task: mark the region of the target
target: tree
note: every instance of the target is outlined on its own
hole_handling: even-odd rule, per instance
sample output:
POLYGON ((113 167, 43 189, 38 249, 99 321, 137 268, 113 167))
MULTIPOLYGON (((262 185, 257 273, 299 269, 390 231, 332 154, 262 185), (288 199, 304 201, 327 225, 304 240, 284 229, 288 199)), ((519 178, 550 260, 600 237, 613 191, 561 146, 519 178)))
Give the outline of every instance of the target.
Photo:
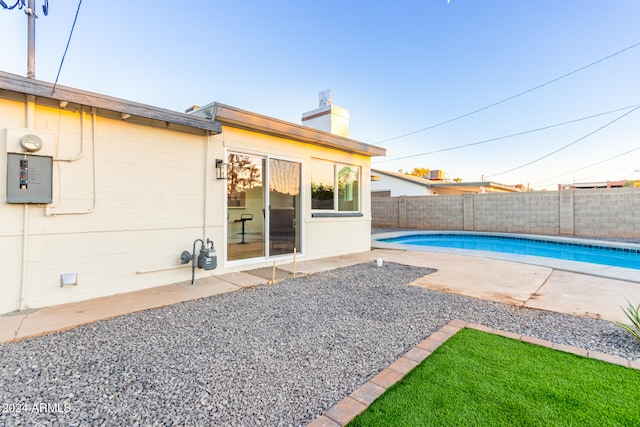
POLYGON ((228 205, 236 207, 245 205, 246 191, 254 187, 256 184, 261 182, 261 170, 257 164, 250 157, 236 154, 229 154, 227 168, 227 189, 228 205))
POLYGON ((429 168, 420 168, 414 167, 412 171, 405 173, 408 175, 420 177, 424 178, 428 178, 431 172, 429 168))

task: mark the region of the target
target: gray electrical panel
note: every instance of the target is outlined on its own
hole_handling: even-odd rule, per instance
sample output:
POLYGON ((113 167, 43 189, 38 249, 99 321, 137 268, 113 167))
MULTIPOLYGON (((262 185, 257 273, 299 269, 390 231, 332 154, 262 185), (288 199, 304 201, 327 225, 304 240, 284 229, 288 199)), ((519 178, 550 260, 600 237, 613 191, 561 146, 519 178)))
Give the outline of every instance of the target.
POLYGON ((24 154, 8 153, 7 162, 7 203, 38 203, 46 204, 52 202, 52 180, 53 158, 48 156, 40 156, 24 154))

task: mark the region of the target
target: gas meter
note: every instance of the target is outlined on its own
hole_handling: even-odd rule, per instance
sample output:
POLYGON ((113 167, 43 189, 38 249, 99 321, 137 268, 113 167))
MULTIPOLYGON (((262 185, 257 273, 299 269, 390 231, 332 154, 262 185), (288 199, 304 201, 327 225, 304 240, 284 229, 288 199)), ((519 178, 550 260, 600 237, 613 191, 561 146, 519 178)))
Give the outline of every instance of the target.
POLYGON ((217 257, 213 241, 207 239, 206 246, 202 239, 196 239, 193 244, 193 252, 183 251, 180 257, 181 264, 186 264, 191 262, 192 266, 192 277, 191 284, 194 285, 195 275, 195 268, 197 267, 206 270, 214 270, 217 266, 217 257), (199 254, 196 260, 196 245, 197 241, 201 243, 199 254))
POLYGON ((205 270, 214 270, 217 266, 217 259, 216 252, 213 246, 213 241, 207 240, 210 246, 211 247, 207 247, 201 246, 200 252, 198 257, 197 264, 198 268, 201 268, 205 270))

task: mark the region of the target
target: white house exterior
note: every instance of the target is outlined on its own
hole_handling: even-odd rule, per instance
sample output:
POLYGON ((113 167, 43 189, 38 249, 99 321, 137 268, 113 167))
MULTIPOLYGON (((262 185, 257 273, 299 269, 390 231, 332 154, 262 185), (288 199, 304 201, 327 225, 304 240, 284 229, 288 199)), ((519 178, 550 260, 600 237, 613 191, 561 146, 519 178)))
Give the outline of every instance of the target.
POLYGON ((431 195, 435 194, 431 188, 432 181, 424 178, 409 175, 405 175, 392 172, 374 169, 371 174, 375 177, 371 183, 371 191, 374 196, 378 195, 387 197, 406 196, 418 196, 431 195))
POLYGON ((372 176, 371 189, 373 197, 421 196, 428 195, 445 195, 469 193, 521 192, 522 188, 490 181, 476 182, 453 182, 442 180, 429 179, 386 171, 376 169, 372 169, 372 176))
POLYGON ((76 301, 189 280, 192 266, 181 264, 180 255, 185 250, 192 252, 195 239, 211 240, 217 252, 216 270, 196 269, 196 277, 289 262, 295 249, 299 258, 308 259, 365 251, 370 249, 370 158, 386 154, 384 149, 336 135, 216 103, 189 114, 180 113, 66 87, 53 88, 51 84, 0 72, 0 197, 0 268, 3 273, 0 313, 76 301))

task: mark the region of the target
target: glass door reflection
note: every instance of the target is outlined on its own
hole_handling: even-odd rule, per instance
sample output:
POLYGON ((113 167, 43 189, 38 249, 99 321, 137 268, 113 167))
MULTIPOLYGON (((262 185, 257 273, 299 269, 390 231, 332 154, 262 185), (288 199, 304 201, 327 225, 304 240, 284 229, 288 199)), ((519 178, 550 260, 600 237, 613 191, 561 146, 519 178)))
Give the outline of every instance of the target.
POLYGON ((277 255, 293 253, 294 248, 300 249, 300 207, 301 167, 300 163, 276 159, 269 159, 269 255, 277 255))
POLYGON ((227 159, 227 204, 228 210, 227 219, 227 260, 234 260, 259 257, 264 257, 264 229, 264 219, 265 199, 263 181, 265 162, 265 157, 233 153, 229 153, 227 159))

